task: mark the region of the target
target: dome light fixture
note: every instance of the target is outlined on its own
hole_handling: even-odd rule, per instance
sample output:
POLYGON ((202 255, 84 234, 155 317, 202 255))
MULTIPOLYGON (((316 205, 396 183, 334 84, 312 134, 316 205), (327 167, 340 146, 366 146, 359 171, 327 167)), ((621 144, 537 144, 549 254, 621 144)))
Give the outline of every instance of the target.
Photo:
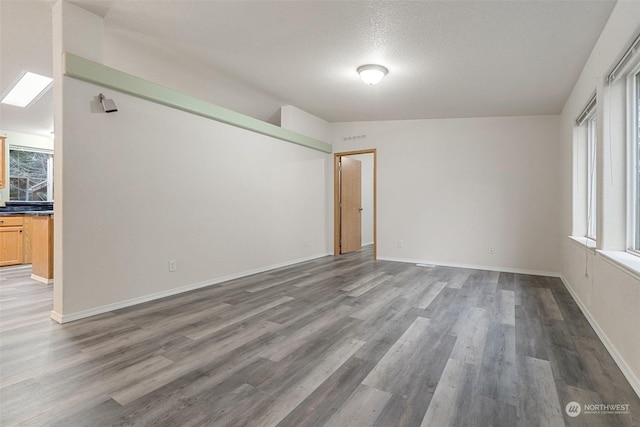
POLYGON ((363 65, 357 68, 357 72, 358 72, 362 80, 365 84, 372 85, 379 83, 388 72, 387 68, 383 66, 374 64, 366 64, 368 65, 363 65))

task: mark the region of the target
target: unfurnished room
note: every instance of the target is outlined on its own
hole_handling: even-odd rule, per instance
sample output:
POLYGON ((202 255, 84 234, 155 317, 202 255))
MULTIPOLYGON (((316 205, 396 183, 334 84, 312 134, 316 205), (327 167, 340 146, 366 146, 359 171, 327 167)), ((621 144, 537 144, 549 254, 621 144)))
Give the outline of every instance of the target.
POLYGON ((0 0, 0 426, 277 426, 281 427, 640 426, 640 0, 404 1, 0 0))

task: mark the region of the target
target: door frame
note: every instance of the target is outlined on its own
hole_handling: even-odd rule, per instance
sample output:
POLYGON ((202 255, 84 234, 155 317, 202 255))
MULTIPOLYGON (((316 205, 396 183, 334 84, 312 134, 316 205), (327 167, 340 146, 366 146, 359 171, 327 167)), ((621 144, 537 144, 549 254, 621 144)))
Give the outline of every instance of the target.
POLYGON ((339 243, 340 237, 341 220, 339 204, 340 200, 340 186, 339 163, 340 158, 344 156, 351 156, 365 154, 373 154, 373 219, 374 259, 377 259, 377 172, 377 149, 366 149, 364 150, 334 153, 334 256, 340 255, 340 247, 339 243))

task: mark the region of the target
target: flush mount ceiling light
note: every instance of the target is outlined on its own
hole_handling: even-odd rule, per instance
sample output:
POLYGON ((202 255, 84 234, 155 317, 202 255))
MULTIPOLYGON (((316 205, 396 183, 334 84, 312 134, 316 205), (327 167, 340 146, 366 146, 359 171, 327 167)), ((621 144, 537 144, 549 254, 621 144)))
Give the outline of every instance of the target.
POLYGON ((21 74, 8 89, 0 103, 12 105, 24 108, 28 107, 40 98, 52 84, 53 80, 52 78, 29 72, 22 72, 21 74))
POLYGON ((365 84, 372 85, 379 83, 382 79, 388 72, 387 68, 380 65, 370 64, 360 66, 357 70, 362 80, 365 84))

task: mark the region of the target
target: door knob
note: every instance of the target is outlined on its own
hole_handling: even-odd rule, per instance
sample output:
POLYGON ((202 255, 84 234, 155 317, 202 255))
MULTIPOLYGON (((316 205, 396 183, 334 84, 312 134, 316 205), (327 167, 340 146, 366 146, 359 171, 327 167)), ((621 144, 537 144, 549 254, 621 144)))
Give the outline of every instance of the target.
POLYGON ((359 211, 363 211, 363 208, 359 208, 359 211))

